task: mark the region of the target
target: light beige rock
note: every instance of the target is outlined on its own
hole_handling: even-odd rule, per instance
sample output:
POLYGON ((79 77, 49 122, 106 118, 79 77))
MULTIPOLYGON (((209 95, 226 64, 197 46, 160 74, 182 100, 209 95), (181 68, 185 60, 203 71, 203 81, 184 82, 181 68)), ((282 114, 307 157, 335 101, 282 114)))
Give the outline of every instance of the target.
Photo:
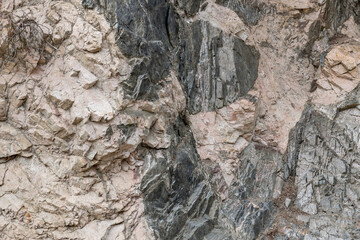
POLYGON ((344 97, 346 93, 350 92, 352 90, 359 84, 360 74, 360 68, 358 67, 360 63, 359 56, 360 58, 360 45, 357 43, 344 43, 332 48, 326 56, 324 61, 324 65, 318 73, 316 83, 318 87, 313 94, 313 102, 327 105, 335 103, 344 97))
POLYGON ((24 151, 29 150, 29 149, 32 145, 30 141, 18 130, 14 128, 10 125, 6 123, 0 122, 0 160, 1 158, 3 162, 6 158, 14 156, 19 155, 24 151))
POLYGON ((23 207, 24 203, 23 201, 16 197, 16 195, 9 193, 11 194, 5 194, 0 197, 0 209, 3 210, 7 209, 15 213, 16 212, 17 212, 23 207))
POLYGON ((6 89, 7 89, 7 82, 4 80, 6 79, 1 78, 0 81, 0 121, 5 121, 7 118, 8 105, 6 89))
POLYGON ((86 157, 78 156, 73 156, 75 155, 65 157, 61 155, 60 155, 39 154, 39 156, 40 160, 54 172, 59 178, 63 178, 68 177, 73 174, 86 170, 86 167, 90 165, 89 161, 84 158, 86 157))
POLYGON ((349 38, 355 39, 355 40, 360 38, 360 31, 355 21, 353 16, 349 16, 351 17, 345 22, 344 23, 342 27, 341 25, 341 33, 345 35, 351 37, 349 38))
POLYGON ((91 53, 94 53, 100 51, 102 46, 102 42, 103 34, 95 29, 94 27, 79 17, 74 24, 73 33, 71 37, 72 40, 75 46, 79 49, 87 51, 91 53))
POLYGON ((56 11, 52 10, 48 12, 47 17, 50 21, 54 23, 58 23, 60 21, 61 17, 56 11))
POLYGON ((298 0, 294 1, 278 0, 270 0, 271 3, 280 4, 286 7, 288 11, 291 9, 301 10, 313 8, 317 5, 315 5, 316 2, 312 0, 298 0))
POLYGON ((67 88, 63 89, 60 85, 60 88, 49 92, 49 99, 57 106, 65 110, 67 110, 71 107, 74 102, 74 96, 72 91, 67 88))
POLYGON ((9 37, 9 24, 10 24, 8 20, 6 19, 0 18, 1 20, 0 27, 1 25, 0 36, 0 53, 3 54, 7 51, 8 45, 8 41, 7 41, 9 37))
POLYGON ((89 71, 88 70, 84 68, 81 72, 80 70, 80 74, 79 78, 83 88, 86 89, 88 89, 92 87, 97 83, 98 79, 98 78, 89 71))
POLYGON ((219 109, 215 112, 205 112, 188 116, 191 128, 193 132, 197 145, 197 149, 202 160, 209 159, 219 164, 223 172, 223 175, 227 184, 230 184, 235 172, 237 165, 238 154, 247 146, 255 127, 255 104, 246 99, 241 99, 225 107, 219 109))
POLYGON ((7 117, 8 101, 7 103, 6 99, 2 98, 0 98, 0 121, 6 121, 7 117))
POLYGON ((90 120, 95 122, 106 121, 104 122, 109 121, 114 118, 114 114, 115 114, 113 109, 109 102, 105 99, 107 98, 97 91, 91 89, 86 92, 87 94, 85 95, 87 102, 87 106, 90 112, 90 120))
POLYGON ((60 43, 70 36, 72 31, 72 27, 71 23, 66 20, 63 19, 58 22, 53 31, 53 38, 54 44, 58 44, 60 43))

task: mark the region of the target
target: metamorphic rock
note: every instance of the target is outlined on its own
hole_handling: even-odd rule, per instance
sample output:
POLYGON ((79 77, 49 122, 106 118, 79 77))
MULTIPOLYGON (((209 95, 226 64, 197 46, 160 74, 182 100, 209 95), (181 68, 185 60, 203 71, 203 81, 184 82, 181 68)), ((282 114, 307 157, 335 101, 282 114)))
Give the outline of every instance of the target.
POLYGON ((360 2, 355 0, 45 0, 0 0, 0 240, 7 240, 228 240, 353 240, 360 237, 360 2))

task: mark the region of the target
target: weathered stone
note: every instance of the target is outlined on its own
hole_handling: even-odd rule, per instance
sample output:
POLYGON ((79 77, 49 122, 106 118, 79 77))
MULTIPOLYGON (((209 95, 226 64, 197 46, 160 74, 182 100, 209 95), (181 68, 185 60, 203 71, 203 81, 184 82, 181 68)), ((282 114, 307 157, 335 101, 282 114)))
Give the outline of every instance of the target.
POLYGON ((176 0, 175 2, 175 6, 181 8, 179 9, 183 9, 187 15, 192 16, 196 14, 199 11, 200 5, 205 1, 201 0, 188 1, 184 0, 176 0))
POLYGON ((32 145, 31 143, 21 132, 10 125, 6 123, 1 123, 0 121, 0 161, 6 161, 7 159, 8 158, 13 157, 17 155, 21 155, 23 151, 29 150, 29 149, 32 145))
MULTIPOLYGON (((358 116, 353 113, 358 111, 356 107, 352 102, 356 102, 359 97, 359 88, 357 87, 341 102, 337 106, 331 106, 319 108, 315 106, 309 106, 305 112, 301 121, 297 124, 292 139, 297 142, 290 150, 289 167, 296 171, 298 191, 297 198, 297 204, 303 211, 312 215, 311 219, 324 219, 324 226, 317 227, 318 231, 327 226, 335 227, 334 222, 345 217, 341 213, 345 207, 357 204, 358 199, 352 190, 358 188, 357 184, 346 177, 346 175, 352 165, 358 161, 349 159, 357 159, 359 154, 358 149, 358 135, 356 132, 358 120, 358 116), (324 215, 330 213, 335 215, 326 220, 324 215), (348 200, 345 200, 342 196, 348 192, 348 200)), ((349 225, 336 226, 340 231, 333 233, 333 236, 344 240, 346 235, 356 236, 356 230, 351 227, 355 222, 354 215, 350 214, 350 218, 346 216, 349 225)))
POLYGON ((63 156, 59 155, 54 155, 40 154, 39 156, 41 161, 46 165, 60 178, 64 178, 81 171, 85 171, 86 167, 90 167, 90 165, 88 161, 83 157, 79 156, 71 156, 64 158, 63 156))
POLYGON ((60 21, 61 17, 58 13, 55 12, 57 11, 50 11, 49 13, 48 11, 47 18, 54 23, 58 23, 60 21))
POLYGON ((85 8, 92 9, 95 7, 95 1, 93 0, 82 0, 82 4, 85 8))
POLYGON ((145 213, 150 217, 150 225, 155 228, 155 234, 158 238, 165 239, 173 239, 177 237, 188 239, 196 239, 201 238, 207 234, 213 227, 212 220, 215 216, 216 211, 214 207, 215 196, 204 181, 204 177, 199 165, 191 133, 181 120, 177 120, 172 131, 179 132, 176 136, 177 147, 163 152, 163 158, 155 159, 149 154, 144 166, 148 166, 142 181, 141 189, 144 195, 145 213), (175 161, 166 158, 174 153, 177 155, 175 161), (163 224, 158 224, 158 219, 162 219, 163 224), (171 167, 171 173, 165 170, 171 167), (189 231, 183 231, 182 228, 189 229, 189 231), (190 179, 188 174, 193 175, 190 179), (170 200, 172 204, 167 204, 170 200), (172 199, 168 198, 173 195, 172 199))
POLYGON ((0 121, 6 121, 7 117, 8 103, 6 100, 7 99, 1 98, 0 99, 0 121))
POLYGON ((103 121, 107 121, 111 120, 114 116, 114 111, 112 107, 108 101, 100 95, 97 95, 96 92, 93 92, 89 94, 87 105, 90 113, 90 120, 96 122, 103 121))
POLYGON ((217 0, 216 3, 227 7, 233 10, 234 11, 248 24, 254 25, 255 24, 259 21, 262 16, 266 12, 268 8, 265 4, 260 1, 256 1, 242 0, 239 1, 235 0, 217 0))
POLYGON ((83 69, 80 73, 80 77, 79 77, 83 88, 86 89, 88 89, 92 87, 97 83, 98 79, 98 78, 89 71, 87 69, 83 69))
POLYGON ((72 31, 72 27, 71 23, 66 20, 60 20, 56 26, 55 27, 53 33, 53 38, 54 44, 58 44, 60 43, 70 36, 72 31))
POLYGON ((91 53, 94 53, 100 51, 102 47, 102 42, 103 34, 95 29, 94 27, 80 18, 78 18, 74 25, 73 32, 71 37, 74 44, 78 49, 87 51, 91 53))
POLYGON ((255 48, 247 45, 240 39, 227 35, 221 31, 211 26, 208 22, 197 21, 189 25, 184 25, 183 43, 181 45, 183 51, 180 55, 180 64, 179 68, 180 76, 180 80, 184 87, 185 92, 189 102, 188 109, 191 114, 197 113, 201 111, 212 111, 218 108, 229 105, 240 97, 245 95, 252 88, 257 76, 258 61, 259 55, 255 48))
POLYGON ((4 116, 0 129, 0 209, 0 238, 5 239, 187 239, 225 240, 240 239, 360 239, 358 228, 359 209, 358 117, 360 113, 359 92, 356 88, 359 78, 359 9, 356 0, 340 1, 336 0, 262 1, 235 0, 201 1, 90 0, 48 1, 2 0, 0 5, 0 118, 4 116), (17 57, 4 59, 6 51, 23 42, 40 50, 34 52, 25 47, 17 50, 17 57), (8 19, 14 20, 14 26, 39 25, 36 31, 18 33, 8 19))
MULTIPOLYGON (((336 31, 336 29, 352 15, 354 14, 355 16, 359 13, 360 9, 360 5, 357 1, 349 0, 342 1, 336 0, 328 0, 327 2, 326 0, 325 19, 326 27, 331 28, 336 31)), ((359 19, 356 19, 357 23, 359 23, 359 19)))
POLYGON ((57 89, 59 90, 54 90, 49 93, 49 99, 56 105, 65 110, 67 110, 71 107, 74 102, 74 97, 73 93, 69 88, 68 90, 64 89, 57 89))
POLYGON ((286 198, 285 201, 285 206, 288 208, 290 206, 291 200, 292 199, 286 198))

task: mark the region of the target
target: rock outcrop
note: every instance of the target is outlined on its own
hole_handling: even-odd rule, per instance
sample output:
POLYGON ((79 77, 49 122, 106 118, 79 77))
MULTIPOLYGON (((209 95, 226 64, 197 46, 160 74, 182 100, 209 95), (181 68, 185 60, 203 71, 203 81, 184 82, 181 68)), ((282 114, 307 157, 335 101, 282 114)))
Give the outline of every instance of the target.
POLYGON ((0 239, 30 239, 143 240, 162 239, 166 240, 305 239, 360 239, 360 164, 359 159, 360 65, 360 8, 357 0, 314 0, 196 0, 192 1, 98 0, 0 0, 0 239))

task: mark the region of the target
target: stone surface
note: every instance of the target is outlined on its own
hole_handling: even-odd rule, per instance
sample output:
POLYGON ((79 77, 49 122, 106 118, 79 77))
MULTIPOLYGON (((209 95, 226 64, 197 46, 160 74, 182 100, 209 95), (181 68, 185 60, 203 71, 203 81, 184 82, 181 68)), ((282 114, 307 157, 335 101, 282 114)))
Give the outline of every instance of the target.
POLYGON ((310 228, 310 232, 321 239, 327 238, 321 234, 322 229, 334 228, 332 232, 328 233, 333 237, 341 239, 355 239, 359 237, 359 233, 357 229, 358 209, 359 199, 356 192, 351 189, 359 189, 357 178, 357 168, 352 167, 358 165, 357 129, 358 119, 356 112, 359 111, 354 103, 354 99, 359 99, 359 87, 348 94, 344 100, 336 105, 332 105, 324 107, 314 106, 309 106, 305 111, 302 119, 292 133, 298 137, 297 144, 290 143, 290 153, 289 164, 296 172, 296 182, 298 189, 296 204, 305 212, 311 214, 310 221, 322 221, 321 225, 314 228, 310 228), (346 225, 332 225, 336 222, 346 222, 346 225))
POLYGON ((11 158, 22 154, 22 152, 32 149, 28 149, 33 145, 31 143, 21 132, 10 125, 6 123, 1 123, 0 126, 0 143, 1 141, 0 148, 0 161, 6 161, 11 158))
POLYGON ((229 36, 218 29, 211 26, 208 22, 200 21, 196 21, 189 26, 185 26, 183 39, 185 39, 181 46, 183 53, 180 54, 180 64, 179 68, 180 74, 180 79, 182 83, 189 102, 188 108, 190 113, 193 114, 203 111, 211 111, 229 105, 240 97, 246 95, 253 86, 257 76, 259 54, 254 47, 246 45, 243 40, 232 36, 229 36))
POLYGON ((179 239, 233 240, 238 239, 359 239, 359 173, 358 134, 360 99, 358 66, 360 54, 359 3, 354 0, 269 0, 198 0, 192 1, 98 0, 33 0, 1 0, 0 5, 0 239, 124 239, 128 240, 179 239))

